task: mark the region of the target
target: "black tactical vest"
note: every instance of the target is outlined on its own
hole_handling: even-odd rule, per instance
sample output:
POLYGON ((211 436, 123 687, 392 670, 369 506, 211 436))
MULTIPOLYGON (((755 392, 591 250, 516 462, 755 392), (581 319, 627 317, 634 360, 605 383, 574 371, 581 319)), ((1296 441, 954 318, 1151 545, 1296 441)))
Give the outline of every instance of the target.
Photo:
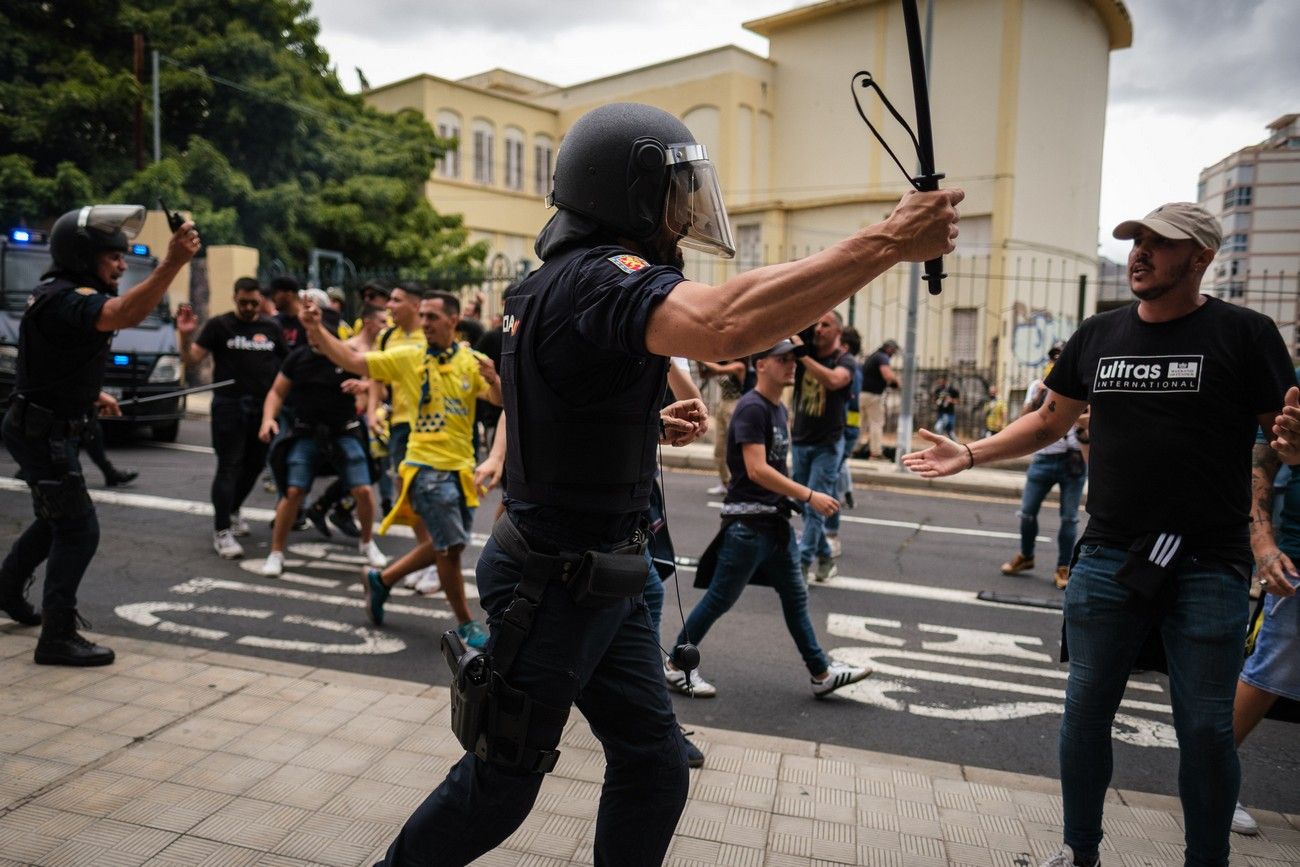
POLYGON ((668 360, 661 357, 627 359, 626 363, 637 372, 615 393, 578 402, 558 393, 547 384, 544 359, 538 356, 542 335, 543 313, 571 307, 585 248, 580 247, 560 253, 523 281, 506 301, 503 313, 501 375, 509 441, 506 466, 506 489, 511 500, 584 512, 637 512, 647 509, 656 468, 660 400, 663 394, 668 360))
POLYGON ((33 403, 51 410, 60 419, 77 419, 91 414, 101 389, 113 333, 95 331, 70 339, 51 328, 49 307, 62 301, 67 294, 76 291, 80 284, 57 277, 43 283, 33 292, 19 328, 19 351, 16 374, 15 392, 33 403))

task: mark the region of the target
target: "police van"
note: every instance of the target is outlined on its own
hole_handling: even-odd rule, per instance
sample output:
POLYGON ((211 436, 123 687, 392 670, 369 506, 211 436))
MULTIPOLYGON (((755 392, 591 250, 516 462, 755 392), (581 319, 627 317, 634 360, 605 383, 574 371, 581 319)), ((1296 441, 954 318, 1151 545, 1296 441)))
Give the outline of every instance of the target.
MULTIPOLYGON (((119 400, 143 398, 180 390, 183 371, 167 296, 139 325, 116 332, 112 340, 103 390, 119 400)), ((41 277, 52 265, 45 233, 15 228, 0 240, 0 408, 7 405, 15 383, 20 322, 30 293, 41 281, 41 277)), ((185 397, 174 397, 122 406, 123 418, 103 418, 104 425, 148 425, 155 441, 175 441, 185 410, 185 397)), ((133 244, 125 257, 128 269, 118 285, 120 294, 128 293, 151 273, 158 262, 143 244, 133 244)))

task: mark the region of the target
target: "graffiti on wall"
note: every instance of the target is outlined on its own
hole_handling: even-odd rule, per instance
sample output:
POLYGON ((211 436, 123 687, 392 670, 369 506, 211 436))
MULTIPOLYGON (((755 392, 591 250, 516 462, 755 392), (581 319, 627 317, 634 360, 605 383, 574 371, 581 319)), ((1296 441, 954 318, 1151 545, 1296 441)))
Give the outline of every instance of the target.
POLYGON ((1066 340, 1076 329, 1076 323, 1073 317, 1061 316, 1052 311, 1040 308, 1031 310, 1024 304, 1016 303, 1012 311, 1011 353, 1017 363, 1038 368, 1047 362, 1047 353, 1054 342, 1066 340))

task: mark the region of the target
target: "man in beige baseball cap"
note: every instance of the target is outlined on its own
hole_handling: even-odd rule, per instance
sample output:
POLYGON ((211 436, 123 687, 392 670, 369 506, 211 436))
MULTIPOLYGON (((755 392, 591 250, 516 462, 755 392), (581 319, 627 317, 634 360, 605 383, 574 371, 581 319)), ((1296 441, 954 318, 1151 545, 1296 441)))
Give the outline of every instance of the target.
POLYGON ((1144 227, 1165 238, 1173 240, 1193 240, 1201 247, 1217 252, 1222 240, 1222 231, 1218 220, 1203 208, 1196 204, 1184 202, 1166 203, 1158 207, 1141 220, 1130 220, 1120 223, 1113 231, 1113 238, 1124 240, 1132 240, 1140 227, 1144 227))

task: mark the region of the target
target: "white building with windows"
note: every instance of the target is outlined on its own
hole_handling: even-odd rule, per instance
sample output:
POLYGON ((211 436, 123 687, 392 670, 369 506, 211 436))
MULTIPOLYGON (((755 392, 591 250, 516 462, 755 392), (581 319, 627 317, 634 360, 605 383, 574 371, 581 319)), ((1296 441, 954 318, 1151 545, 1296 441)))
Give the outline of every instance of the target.
POLYGON ((1297 323, 1300 319, 1300 114, 1286 114, 1269 124, 1267 138, 1229 156, 1199 173, 1198 202, 1219 218, 1224 230, 1224 240, 1204 287, 1208 293, 1265 313, 1276 321, 1294 356, 1300 354, 1297 344, 1297 323))

